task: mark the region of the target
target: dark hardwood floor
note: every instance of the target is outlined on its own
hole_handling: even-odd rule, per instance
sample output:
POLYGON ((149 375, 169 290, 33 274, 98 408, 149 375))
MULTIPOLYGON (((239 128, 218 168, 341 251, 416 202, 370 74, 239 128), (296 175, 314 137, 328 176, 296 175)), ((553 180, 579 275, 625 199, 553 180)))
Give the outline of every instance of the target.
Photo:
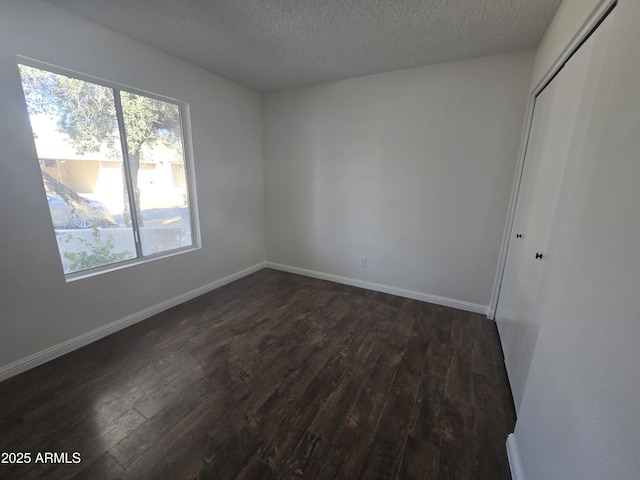
POLYGON ((514 426, 515 416, 495 324, 483 316, 394 296, 266 269, 174 308, 35 369, 0 383, 0 452, 30 452, 32 463, 19 465, 0 464, 0 478, 32 479, 359 479, 510 479, 504 444, 514 426), (38 452, 68 453, 70 462, 74 451, 80 453, 81 463, 36 463, 38 452))

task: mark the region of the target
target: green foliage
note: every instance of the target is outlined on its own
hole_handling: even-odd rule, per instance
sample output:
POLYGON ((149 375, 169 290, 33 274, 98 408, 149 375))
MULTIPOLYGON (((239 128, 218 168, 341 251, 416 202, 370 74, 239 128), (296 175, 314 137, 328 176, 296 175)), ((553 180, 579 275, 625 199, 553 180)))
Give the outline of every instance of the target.
MULTIPOLYGON (((27 104, 30 115, 39 114, 48 114, 55 118, 60 131, 68 135, 72 144, 80 155, 92 152, 99 152, 103 146, 107 146, 113 158, 120 158, 120 135, 117 123, 114 90, 108 87, 27 66, 20 65, 20 71, 27 104)), ((129 156, 137 160, 141 158, 144 145, 152 146, 161 141, 171 148, 181 147, 181 132, 179 107, 172 104, 144 96, 122 91, 121 99, 129 156)))
MULTIPOLYGON (((96 227, 92 227, 93 242, 77 237, 75 239, 84 244, 85 249, 79 252, 64 252, 64 257, 71 261, 68 271, 73 272, 101 266, 125 260, 132 257, 133 253, 128 251, 116 252, 111 252, 115 245, 113 235, 109 235, 106 240, 102 241, 100 229, 96 227)), ((73 235, 69 234, 64 242, 68 243, 74 239, 73 235)))
POLYGON ((181 146, 181 137, 180 114, 178 106, 147 97, 127 92, 121 92, 121 97, 124 121, 128 147, 130 156, 138 156, 142 154, 142 148, 144 144, 153 145, 160 140, 171 149, 181 146))
POLYGON ((32 67, 20 66, 23 87, 28 108, 30 114, 47 114, 54 117, 60 130, 68 135, 78 154, 83 154, 100 151, 104 144, 116 158, 118 134, 113 91, 109 88, 32 67))
MULTIPOLYGON (((79 155, 104 151, 117 160, 122 159, 121 134, 116 113, 118 98, 121 106, 129 161, 128 173, 123 170, 123 175, 130 175, 134 188, 135 204, 140 206, 140 190, 138 186, 138 174, 141 163, 154 163, 153 158, 144 158, 159 141, 181 156, 182 142, 180 111, 178 106, 167 102, 73 78, 20 64, 20 72, 28 110, 30 115, 46 114, 55 120, 59 131, 67 136, 79 155)), ((48 189, 74 207, 86 203, 78 195, 43 171, 43 178, 48 189)), ((124 203, 123 217, 126 224, 131 225, 129 202, 129 196, 125 192, 123 197, 124 203)), ((143 225, 142 216, 138 214, 138 224, 143 225)))

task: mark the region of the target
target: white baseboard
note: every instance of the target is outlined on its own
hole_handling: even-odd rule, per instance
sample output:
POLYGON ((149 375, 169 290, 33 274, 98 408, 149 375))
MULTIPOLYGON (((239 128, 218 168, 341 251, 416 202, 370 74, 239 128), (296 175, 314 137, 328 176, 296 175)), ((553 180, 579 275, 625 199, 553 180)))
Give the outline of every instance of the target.
POLYGON ((488 306, 437 296, 415 291, 390 286, 346 277, 291 266, 268 261, 265 267, 310 277, 363 288, 435 304, 486 315, 488 312, 488 306))
POLYGON ((512 479, 515 480, 525 480, 525 478, 520 459, 520 456, 515 436, 512 432, 507 438, 506 445, 507 455, 510 467, 512 479))
POLYGON ((0 367, 0 381, 4 380, 33 368, 98 340, 118 331, 148 318, 163 311, 187 301, 265 268, 266 262, 262 262, 180 295, 113 322, 24 358, 4 366, 0 367))
POLYGON ((160 303, 61 343, 4 366, 0 366, 0 381, 4 380, 38 366, 89 344, 161 312, 239 279, 266 267, 301 275, 372 290, 481 314, 488 314, 487 306, 423 293, 371 282, 285 265, 273 262, 261 262, 250 267, 160 303))

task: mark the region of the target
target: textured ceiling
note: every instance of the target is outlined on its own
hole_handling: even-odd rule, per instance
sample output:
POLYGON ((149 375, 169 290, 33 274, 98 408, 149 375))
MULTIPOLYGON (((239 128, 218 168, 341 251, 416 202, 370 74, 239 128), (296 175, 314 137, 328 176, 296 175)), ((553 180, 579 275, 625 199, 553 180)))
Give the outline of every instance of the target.
POLYGON ((46 0, 52 3, 258 91, 268 91, 387 71, 479 56, 537 46, 561 0, 46 0))

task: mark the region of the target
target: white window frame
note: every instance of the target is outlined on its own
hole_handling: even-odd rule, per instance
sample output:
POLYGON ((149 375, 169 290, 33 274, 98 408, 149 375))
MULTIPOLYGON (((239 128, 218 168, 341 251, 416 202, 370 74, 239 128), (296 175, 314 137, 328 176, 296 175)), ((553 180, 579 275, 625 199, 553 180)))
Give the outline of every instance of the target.
MULTIPOLYGON (((70 77, 79 80, 96 84, 113 90, 116 114, 122 138, 123 120, 120 92, 128 92, 175 105, 179 108, 180 114, 185 181, 188 195, 189 221, 191 236, 191 245, 156 253, 143 255, 141 249, 140 228, 137 222, 137 215, 133 215, 137 211, 138 207, 133 200, 128 152, 125 148, 126 144, 121 141, 120 147, 123 158, 123 167, 126 173, 123 185, 129 195, 132 208, 132 229, 136 248, 136 257, 105 265, 75 272, 65 273, 65 280, 69 282, 105 273, 201 249, 201 241, 196 189, 195 172, 191 134, 190 105, 186 102, 143 90, 131 87, 108 80, 31 58, 18 55, 16 65, 23 65, 70 77)), ((60 257, 60 250, 56 244, 56 248, 60 257)), ((36 161, 38 161, 37 150, 36 161)))

